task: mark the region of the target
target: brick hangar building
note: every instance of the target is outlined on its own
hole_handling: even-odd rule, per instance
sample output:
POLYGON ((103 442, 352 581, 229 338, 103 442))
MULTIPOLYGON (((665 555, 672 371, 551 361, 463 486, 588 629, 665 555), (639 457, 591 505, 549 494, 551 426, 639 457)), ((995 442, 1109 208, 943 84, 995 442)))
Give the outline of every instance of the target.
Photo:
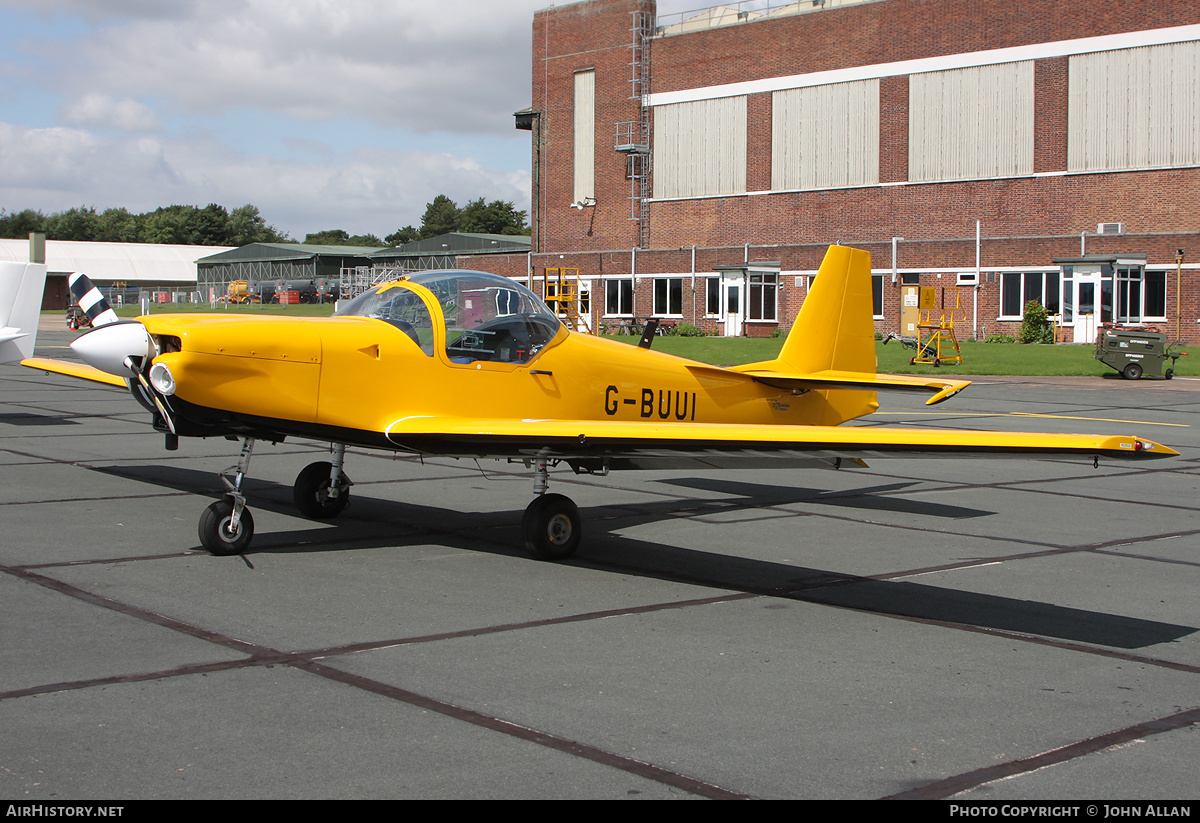
POLYGON ((533 24, 533 105, 517 115, 517 127, 532 131, 532 252, 502 260, 460 262, 539 282, 546 268, 577 269, 593 322, 610 326, 650 317, 694 324, 713 334, 764 336, 791 327, 827 244, 836 242, 868 249, 873 261, 876 331, 914 334, 918 285, 934 287, 946 307, 957 305, 959 338, 1017 331, 1025 302, 1036 299, 1061 318, 1060 340, 1089 342, 1102 322, 1148 323, 1190 342, 1200 342, 1200 9, 1195 0, 1119 4, 1103 0, 810 0, 770 8, 756 2, 657 19, 655 0, 587 0, 536 12, 533 24))

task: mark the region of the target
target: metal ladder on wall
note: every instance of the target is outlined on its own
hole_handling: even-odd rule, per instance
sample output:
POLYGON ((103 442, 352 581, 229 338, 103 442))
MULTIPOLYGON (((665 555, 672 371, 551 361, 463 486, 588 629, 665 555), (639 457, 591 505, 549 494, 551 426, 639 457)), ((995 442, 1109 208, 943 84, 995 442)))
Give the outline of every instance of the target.
POLYGON ((645 95, 649 94, 650 74, 650 41, 654 31, 654 17, 648 11, 631 11, 631 60, 630 99, 638 102, 639 120, 617 124, 616 151, 626 154, 627 176, 630 182, 630 220, 638 223, 638 248, 649 247, 649 202, 651 195, 652 154, 651 149, 651 110, 645 103, 645 95))

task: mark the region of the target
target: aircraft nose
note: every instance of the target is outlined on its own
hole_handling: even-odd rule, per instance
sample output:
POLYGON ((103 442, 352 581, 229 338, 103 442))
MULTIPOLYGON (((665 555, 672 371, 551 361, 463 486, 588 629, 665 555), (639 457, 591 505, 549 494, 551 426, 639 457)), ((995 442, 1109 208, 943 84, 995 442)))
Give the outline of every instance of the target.
POLYGON ((121 377, 131 377, 136 373, 125 364, 130 356, 145 359, 155 355, 154 343, 144 325, 136 321, 121 321, 97 327, 81 335, 71 343, 71 349, 87 363, 97 369, 121 377))

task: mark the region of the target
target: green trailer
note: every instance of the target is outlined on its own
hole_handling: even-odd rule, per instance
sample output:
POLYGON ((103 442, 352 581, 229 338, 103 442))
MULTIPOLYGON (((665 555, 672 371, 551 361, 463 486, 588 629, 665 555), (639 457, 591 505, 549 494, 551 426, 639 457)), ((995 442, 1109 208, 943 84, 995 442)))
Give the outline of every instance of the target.
POLYGON ((1133 380, 1142 378, 1171 379, 1174 375, 1174 365, 1181 353, 1170 349, 1166 334, 1133 328, 1102 328, 1097 336, 1095 359, 1116 370, 1125 378, 1133 380))

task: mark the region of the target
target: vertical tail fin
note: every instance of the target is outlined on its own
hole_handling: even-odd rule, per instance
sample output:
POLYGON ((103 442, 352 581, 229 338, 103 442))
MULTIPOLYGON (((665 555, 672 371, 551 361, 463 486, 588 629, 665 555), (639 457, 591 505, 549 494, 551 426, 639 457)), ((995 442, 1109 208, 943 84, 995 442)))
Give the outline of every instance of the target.
POLYGON ((35 345, 47 269, 45 264, 9 262, 0 262, 0 363, 13 362, 32 357, 35 345))
POLYGON ((802 375, 831 370, 875 374, 876 364, 872 302, 872 286, 869 252, 842 246, 830 246, 778 359, 802 375))
POLYGON ((926 404, 939 403, 969 385, 969 381, 935 379, 877 374, 873 316, 873 289, 869 252, 834 245, 829 248, 798 316, 776 360, 731 367, 773 387, 787 389, 817 389, 825 406, 810 409, 810 419, 824 425, 834 425, 873 412, 878 406, 875 392, 881 389, 927 391, 935 393, 926 404))

